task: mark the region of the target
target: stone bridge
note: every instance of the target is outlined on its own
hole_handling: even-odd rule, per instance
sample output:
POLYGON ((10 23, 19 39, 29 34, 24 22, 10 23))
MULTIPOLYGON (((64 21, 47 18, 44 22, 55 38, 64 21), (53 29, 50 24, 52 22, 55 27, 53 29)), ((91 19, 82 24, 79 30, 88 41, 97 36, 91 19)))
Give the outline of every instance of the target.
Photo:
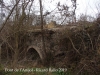
MULTIPOLYGON (((53 56, 54 56, 64 53, 65 50, 66 52, 66 50, 71 48, 72 47, 70 42, 68 38, 64 32, 67 32, 67 28, 69 31, 70 27, 68 26, 62 26, 64 27, 60 27, 56 28, 58 27, 49 29, 44 29, 44 39, 45 43, 46 53, 51 53, 52 55, 53 56)), ((42 43, 42 39, 41 30, 39 29, 34 29, 33 31, 31 30, 28 31, 28 36, 26 54, 25 56, 37 54, 41 59, 44 59, 46 54, 45 53, 43 49, 41 48, 43 48, 42 45, 43 47, 42 43)), ((70 31, 72 32, 75 30, 70 31)), ((31 60, 33 58, 32 56, 31 60)), ((29 60, 29 57, 28 58, 29 60)))
MULTIPOLYGON (((41 59, 44 59, 45 53, 42 48, 43 45, 42 45, 42 37, 41 37, 42 35, 41 35, 41 30, 36 30, 36 31, 28 31, 28 42, 27 43, 28 46, 27 46, 27 53, 30 53, 28 55, 31 55, 31 54, 34 55, 34 52, 36 54, 36 51, 41 59), (33 54, 32 53, 33 53, 33 54)), ((55 32, 51 30, 44 30, 44 41, 45 41, 45 48, 46 48, 46 52, 48 53, 48 52, 53 52, 53 49, 52 48, 54 47, 52 45, 54 44, 52 42, 53 42, 53 39, 52 39, 53 38, 53 35, 55 32)), ((27 56, 27 55, 26 56, 27 56)), ((31 59, 32 59, 32 58, 31 59)))
MULTIPOLYGON (((44 32, 44 39, 45 43, 46 53, 50 53, 54 55, 54 56, 60 53, 62 53, 62 48, 65 48, 63 50, 67 48, 62 47, 63 45, 60 41, 59 37, 61 37, 58 35, 61 35, 60 30, 62 33, 61 28, 59 31, 59 27, 58 29, 50 29, 52 30, 48 29, 49 30, 45 29, 44 32)), ((37 31, 33 30, 35 31, 29 31, 28 34, 28 39, 27 46, 28 44, 27 51, 30 52, 28 55, 34 55, 35 53, 36 51, 41 59, 42 59, 46 58, 44 57, 45 55, 45 53, 42 48, 43 45, 42 44, 41 30, 35 30, 37 31), (33 53, 33 54, 30 53, 34 52, 33 53)))
MULTIPOLYGON (((61 29, 62 28, 60 28, 44 29, 44 36, 45 46, 46 52, 47 54, 45 54, 44 50, 41 48, 43 48, 42 39, 41 31, 40 29, 32 30, 27 31, 27 33, 25 37, 27 37, 26 42, 24 43, 26 43, 24 47, 22 48, 20 52, 22 52, 24 53, 21 53, 20 60, 24 59, 24 58, 28 60, 35 60, 33 59, 37 58, 35 59, 40 58, 42 61, 45 57, 45 55, 49 54, 53 54, 50 56, 54 56, 64 53, 64 51, 65 51, 71 47, 70 44, 69 40, 65 37, 65 34, 62 34, 64 35, 61 34, 65 32, 63 32, 65 27, 61 29)), ((4 48, 0 50, 2 50, 2 54, 0 54, 4 56, 1 58, 6 59, 10 58, 13 59, 13 56, 14 52, 12 52, 8 47, 8 51, 6 48, 6 44, 3 44, 2 48, 4 48)))

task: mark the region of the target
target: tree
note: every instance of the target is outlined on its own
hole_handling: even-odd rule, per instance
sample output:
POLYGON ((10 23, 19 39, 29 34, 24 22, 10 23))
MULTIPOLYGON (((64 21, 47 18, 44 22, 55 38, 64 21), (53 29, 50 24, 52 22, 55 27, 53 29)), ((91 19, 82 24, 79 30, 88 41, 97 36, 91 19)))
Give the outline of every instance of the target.
POLYGON ((44 55, 45 59, 43 59, 43 64, 46 65, 44 64, 48 61, 44 60, 46 59, 46 51, 45 44, 44 35, 43 22, 43 13, 42 2, 43 1, 39 0, 40 4, 40 9, 41 21, 41 29, 42 41, 42 48, 45 54, 44 55))
MULTIPOLYGON (((26 3, 22 3, 22 5, 23 6, 19 6, 20 0, 16 0, 16 2, 9 14, 4 23, 3 23, 1 28, 0 29, 0 36, 1 36, 0 40, 2 40, 2 42, 0 46, 0 49, 3 42, 3 46, 5 42, 6 45, 4 45, 8 48, 6 50, 10 49, 13 53, 11 54, 12 58, 11 61, 12 59, 12 65, 13 67, 18 66, 15 64, 17 64, 20 58, 19 55, 20 57, 20 52, 23 52, 21 51, 23 47, 24 50, 25 42, 24 38, 25 40, 24 36, 26 35, 26 31, 28 28, 26 24, 25 25, 26 20, 25 22, 26 18, 26 14, 25 11, 27 6, 29 2, 28 0, 26 3), (23 8, 21 9, 19 9, 19 7, 23 8), (12 15, 14 14, 14 16, 11 16, 12 15), (10 18, 10 16, 11 17, 11 21, 10 18)), ((0 53, 1 55, 1 50, 0 53)))
POLYGON ((76 5, 77 1, 78 0, 71 0, 73 5, 73 9, 74 7, 73 11, 72 16, 73 14, 72 18, 73 16, 72 20, 73 18, 73 22, 76 22, 76 13, 77 3, 76 5))

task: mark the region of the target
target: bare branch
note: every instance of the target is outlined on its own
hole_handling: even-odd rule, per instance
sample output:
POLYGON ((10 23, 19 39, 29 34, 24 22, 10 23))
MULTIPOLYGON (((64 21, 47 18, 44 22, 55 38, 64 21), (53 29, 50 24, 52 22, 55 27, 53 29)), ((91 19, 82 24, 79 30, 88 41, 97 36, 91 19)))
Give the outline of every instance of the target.
POLYGON ((1 32, 5 26, 7 22, 15 8, 18 4, 20 1, 20 0, 14 5, 14 6, 6 19, 4 23, 3 23, 1 28, 0 29, 0 34, 1 32))

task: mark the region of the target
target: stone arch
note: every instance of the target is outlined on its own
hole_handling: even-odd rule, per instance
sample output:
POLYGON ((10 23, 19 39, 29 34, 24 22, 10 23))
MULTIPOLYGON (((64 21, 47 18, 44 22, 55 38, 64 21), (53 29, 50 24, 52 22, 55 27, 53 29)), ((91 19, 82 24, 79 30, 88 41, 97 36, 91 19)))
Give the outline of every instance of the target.
POLYGON ((35 53, 36 54, 37 53, 42 61, 43 57, 43 54, 41 50, 39 50, 41 49, 35 46, 29 46, 27 49, 26 57, 28 52, 31 54, 35 53))

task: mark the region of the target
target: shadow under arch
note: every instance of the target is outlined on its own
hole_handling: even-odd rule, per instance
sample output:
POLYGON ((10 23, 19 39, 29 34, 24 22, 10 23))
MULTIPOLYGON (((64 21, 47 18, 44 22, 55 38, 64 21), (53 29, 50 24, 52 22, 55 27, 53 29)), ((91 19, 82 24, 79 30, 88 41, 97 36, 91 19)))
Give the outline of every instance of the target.
POLYGON ((30 57, 31 60, 37 59, 36 58, 40 58, 42 60, 43 59, 43 54, 42 51, 38 47, 35 46, 30 46, 27 48, 26 56, 28 56, 28 59, 30 57), (31 57, 31 56, 33 56, 31 57), (37 57, 35 58, 35 57, 37 57), (29 55, 29 56, 28 55, 29 55))

